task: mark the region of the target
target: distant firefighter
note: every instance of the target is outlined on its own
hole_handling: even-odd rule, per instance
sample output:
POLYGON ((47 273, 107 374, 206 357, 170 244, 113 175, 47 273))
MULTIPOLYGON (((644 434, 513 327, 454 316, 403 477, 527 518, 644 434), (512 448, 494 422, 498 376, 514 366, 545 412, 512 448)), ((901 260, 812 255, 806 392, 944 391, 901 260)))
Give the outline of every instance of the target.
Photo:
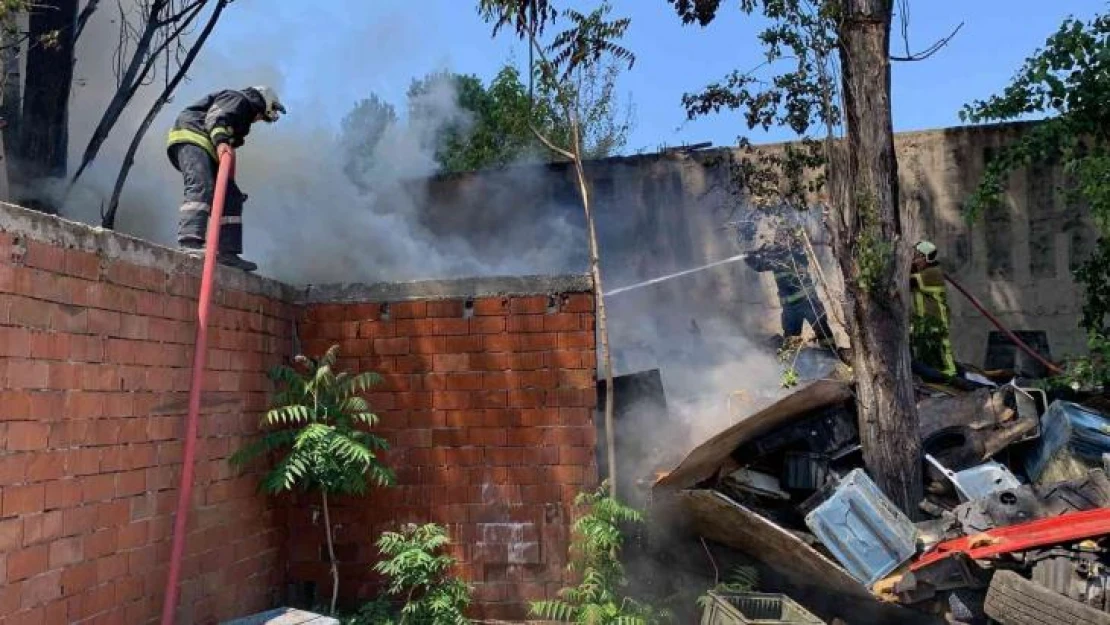
MULTIPOLYGON (((835 350, 835 339, 825 310, 819 298, 810 272, 808 260, 800 233, 800 226, 792 224, 777 224, 773 226, 763 228, 764 236, 760 238, 760 245, 746 256, 745 263, 758 273, 771 272, 775 280, 782 309, 781 323, 784 340, 800 336, 804 322, 808 322, 822 345, 835 350)), ((740 237, 746 237, 743 229, 740 237)))
POLYGON ((950 338, 949 313, 944 272, 939 265, 936 245, 929 241, 918 241, 915 248, 910 279, 913 313, 911 324, 911 344, 914 360, 933 369, 950 378, 956 376, 958 371, 950 338))

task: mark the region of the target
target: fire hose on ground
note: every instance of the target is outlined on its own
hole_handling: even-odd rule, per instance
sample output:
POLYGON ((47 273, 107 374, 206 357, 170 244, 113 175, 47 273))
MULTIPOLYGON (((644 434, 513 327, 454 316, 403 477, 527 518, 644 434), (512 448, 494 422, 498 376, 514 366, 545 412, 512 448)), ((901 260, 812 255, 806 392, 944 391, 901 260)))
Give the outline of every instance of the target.
POLYGON ((219 166, 207 231, 202 276, 198 298, 198 311, 187 418, 186 422, 181 475, 173 530, 171 556, 165 589, 161 625, 173 625, 178 598, 179 584, 187 532, 187 522, 195 471, 196 442, 207 349, 207 333, 212 294, 214 288, 220 225, 226 199, 228 184, 234 173, 235 155, 231 147, 219 150, 219 166))

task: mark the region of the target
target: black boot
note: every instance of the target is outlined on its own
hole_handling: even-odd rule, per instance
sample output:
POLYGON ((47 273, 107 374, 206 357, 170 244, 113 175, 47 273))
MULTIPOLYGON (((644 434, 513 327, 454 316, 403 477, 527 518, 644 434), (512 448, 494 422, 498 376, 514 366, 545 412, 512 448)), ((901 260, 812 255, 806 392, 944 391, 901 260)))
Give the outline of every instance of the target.
POLYGON ((179 242, 179 250, 191 256, 203 258, 205 252, 204 243, 190 240, 189 240, 179 242))
POLYGON ((216 260, 221 264, 240 269, 246 272, 253 272, 258 268, 257 264, 243 259, 237 254, 226 252, 220 252, 216 260))

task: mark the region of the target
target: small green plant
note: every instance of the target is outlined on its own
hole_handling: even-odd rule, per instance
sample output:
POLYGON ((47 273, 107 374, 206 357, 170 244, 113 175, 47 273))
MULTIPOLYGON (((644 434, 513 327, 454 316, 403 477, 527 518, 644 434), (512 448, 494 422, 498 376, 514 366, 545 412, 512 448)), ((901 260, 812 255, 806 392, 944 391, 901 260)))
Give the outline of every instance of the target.
MULTIPOLYGON (((737 566, 731 570, 727 579, 716 584, 709 592, 721 594, 752 592, 758 588, 759 578, 757 568, 750 566, 737 566)), ((697 604, 701 610, 705 610, 711 601, 708 591, 697 599, 697 604)))
POLYGON ((586 512, 574 522, 568 569, 580 579, 578 585, 561 589, 556 600, 534 602, 531 606, 532 615, 543 620, 592 625, 649 625, 666 622, 668 614, 624 595, 621 590, 627 583, 619 555, 623 544, 622 525, 643 523, 643 518, 640 512, 624 505, 608 494, 608 484, 603 484, 593 493, 579 493, 574 503, 586 512))
POLYGON ((443 549, 450 541, 444 528, 434 524, 417 525, 409 524, 398 532, 384 532, 376 543, 384 559, 373 568, 388 579, 387 595, 363 607, 356 619, 347 625, 461 625, 469 622, 463 614, 471 602, 471 590, 463 581, 450 575, 450 570, 456 563, 455 559, 443 553, 443 549), (393 614, 388 598, 405 601, 398 614, 393 614))
POLYGON ((865 292, 872 292, 880 286, 892 260, 894 248, 892 244, 885 239, 880 229, 875 197, 867 194, 860 194, 857 198, 857 210, 861 221, 861 225, 855 251, 859 272, 857 283, 860 289, 865 292))
POLYGON ((235 453, 230 460, 234 465, 243 466, 263 455, 276 454, 280 456, 275 465, 263 478, 261 489, 271 494, 299 489, 320 492, 333 585, 330 609, 334 614, 338 595, 339 578, 329 508, 328 494, 364 494, 371 483, 381 486, 391 485, 395 480, 392 471, 382 464, 376 452, 388 448, 385 440, 367 431, 378 422, 366 399, 359 395, 380 381, 380 377, 370 372, 356 374, 335 371, 339 346, 333 346, 318 361, 299 354, 294 360, 299 369, 282 365, 273 369, 269 376, 280 388, 274 398, 273 407, 262 419, 263 436, 235 453))
POLYGON ((370 602, 363 604, 356 614, 338 618, 342 625, 396 625, 396 618, 395 611, 391 603, 386 599, 380 598, 370 602))
POLYGON ((1065 387, 1075 391, 1099 391, 1110 388, 1110 337, 1097 333, 1090 333, 1087 343, 1089 352, 1087 356, 1070 359, 1063 374, 1050 378, 1046 386, 1058 388, 1065 387))
POLYGON ((791 388, 797 385, 801 379, 796 367, 797 360, 804 346, 804 340, 800 337, 788 337, 779 349, 777 353, 780 362, 783 366, 780 378, 780 383, 782 388, 791 388))
POLYGON ((916 359, 926 363, 943 363, 945 359, 945 348, 944 341, 949 335, 948 329, 938 318, 927 315, 919 315, 915 314, 911 316, 910 333, 910 343, 912 353, 916 359))

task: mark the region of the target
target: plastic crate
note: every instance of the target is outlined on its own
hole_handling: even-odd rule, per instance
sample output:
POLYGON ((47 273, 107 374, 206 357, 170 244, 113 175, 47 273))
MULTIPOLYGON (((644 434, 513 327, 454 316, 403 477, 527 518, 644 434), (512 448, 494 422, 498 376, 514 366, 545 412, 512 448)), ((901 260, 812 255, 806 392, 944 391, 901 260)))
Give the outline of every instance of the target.
POLYGON ((288 608, 280 608, 230 621, 226 621, 220 625, 340 625, 340 621, 334 618, 300 610, 288 608))
POLYGON ((710 601, 702 613, 701 625, 770 625, 774 624, 793 625, 825 625, 822 621, 786 595, 758 593, 719 593, 710 591, 709 595, 710 601))

